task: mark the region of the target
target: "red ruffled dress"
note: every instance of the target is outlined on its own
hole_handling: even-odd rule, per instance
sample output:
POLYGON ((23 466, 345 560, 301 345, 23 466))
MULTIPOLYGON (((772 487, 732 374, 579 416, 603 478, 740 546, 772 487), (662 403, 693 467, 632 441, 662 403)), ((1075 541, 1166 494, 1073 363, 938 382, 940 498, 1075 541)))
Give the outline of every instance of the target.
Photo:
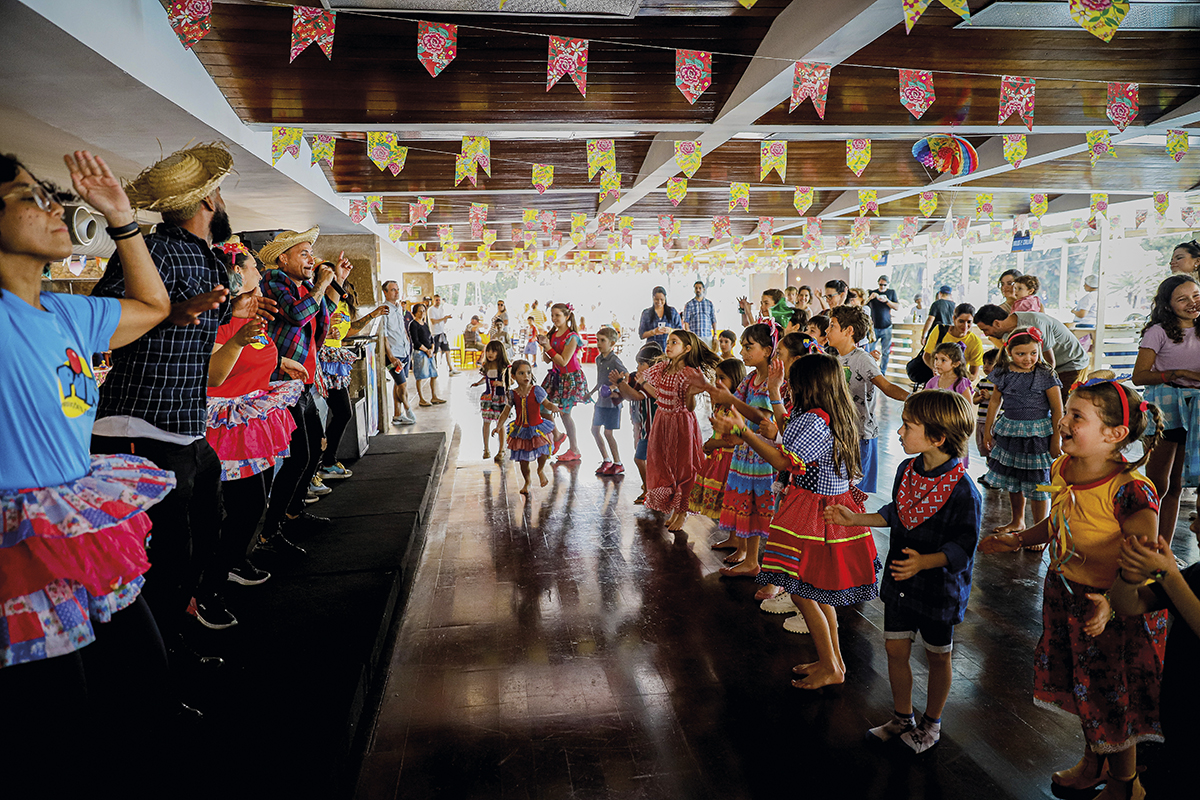
POLYGON ((534 385, 525 397, 521 397, 515 389, 508 392, 509 402, 513 407, 515 417, 508 427, 507 438, 511 461, 534 461, 543 456, 548 457, 552 450, 554 428, 552 420, 544 419, 541 414, 541 405, 547 398, 547 393, 542 387, 534 385))
MULTIPOLYGON (((278 362, 278 352, 273 340, 261 335, 254 343, 243 349, 228 377, 221 385, 208 389, 206 438, 221 460, 222 480, 229 481, 247 478, 274 467, 276 461, 288 455, 290 438, 297 425, 288 409, 297 402, 306 387, 300 380, 271 382, 270 377, 278 362)), ((226 343, 249 319, 236 318, 219 328, 216 341, 218 345, 226 343)))
POLYGON ((704 461, 702 441, 697 418, 687 405, 687 377, 690 373, 699 377, 699 371, 691 367, 668 373, 668 362, 658 362, 645 371, 643 382, 653 386, 657 394, 657 406, 648 441, 647 461, 647 488, 645 505, 653 510, 671 513, 688 510, 693 485, 704 461))
POLYGON ((853 513, 864 513, 863 493, 852 486, 833 460, 833 437, 827 414, 818 408, 791 417, 783 435, 782 452, 791 464, 791 486, 771 524, 772 533, 765 546, 762 571, 757 577, 758 584, 776 584, 789 593, 832 606, 856 604, 878 596, 877 578, 881 565, 870 529, 858 526, 847 527, 823 521, 825 508, 835 505, 847 506, 853 513))

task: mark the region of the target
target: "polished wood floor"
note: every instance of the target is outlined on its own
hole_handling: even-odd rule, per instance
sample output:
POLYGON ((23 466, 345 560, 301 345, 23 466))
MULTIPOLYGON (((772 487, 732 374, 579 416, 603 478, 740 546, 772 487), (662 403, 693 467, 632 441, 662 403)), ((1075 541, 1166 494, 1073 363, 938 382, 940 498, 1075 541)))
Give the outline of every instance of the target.
MULTIPOLYGON (((581 465, 554 468, 552 483, 526 499, 518 494, 519 472, 480 460, 482 437, 461 376, 453 380, 450 404, 421 417, 419 429, 442 426, 459 430, 413 591, 398 632, 386 692, 358 786, 360 798, 774 798, 829 791, 849 798, 1049 798, 1049 773, 1077 761, 1083 739, 1073 719, 1033 707, 1032 651, 1040 632, 1040 595, 1045 566, 1037 554, 979 557, 968 618, 956 630, 953 685, 939 746, 918 758, 900 746, 873 746, 863 740, 866 729, 887 719, 892 707, 882 636, 882 605, 878 600, 839 611, 847 677, 845 685, 811 694, 789 686, 789 668, 816 656, 809 637, 785 632, 783 618, 759 611, 753 581, 720 579, 712 524, 693 517, 678 538, 632 501, 640 489, 636 470, 618 480, 593 476, 599 460, 589 434, 590 408, 578 413, 586 457, 581 465)), ((883 503, 902 452, 895 436, 900 405, 883 399, 880 493, 869 509, 883 503)), ((986 525, 1007 521, 1007 495, 986 491, 986 525)), ((916 708, 924 707, 925 674, 923 656, 914 655, 916 708)), ((1176 538, 1178 554, 1194 562, 1196 539, 1184 533, 1176 538)), ((1181 511, 1183 532, 1194 503, 1189 497, 1181 511)), ((887 531, 875 531, 876 543, 886 553, 887 531)), ((982 474, 982 459, 974 459, 970 472, 982 474)))

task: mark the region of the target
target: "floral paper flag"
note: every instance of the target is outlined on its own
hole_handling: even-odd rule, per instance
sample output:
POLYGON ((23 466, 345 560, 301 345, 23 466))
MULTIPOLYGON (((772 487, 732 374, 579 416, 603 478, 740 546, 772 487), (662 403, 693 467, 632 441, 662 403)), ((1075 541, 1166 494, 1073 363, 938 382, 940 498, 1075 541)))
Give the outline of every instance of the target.
POLYGON ((1167 130, 1166 151, 1176 162, 1180 162, 1187 153, 1189 148, 1188 132, 1185 130, 1167 130))
POLYGON ((970 217, 964 216, 955 216, 953 219, 953 234, 957 239, 964 240, 969 231, 970 225, 970 217))
POLYGON ((547 233, 553 230, 557 224, 557 211, 541 211, 539 215, 539 219, 543 233, 547 233))
POLYGON ((1015 168, 1019 168, 1023 160, 1028 155, 1028 148, 1026 134, 1008 134, 1003 136, 1003 153, 1005 160, 1015 168))
POLYGON ((536 229, 539 213, 538 209, 522 209, 522 221, 525 229, 528 230, 536 229))
POLYGON ((437 77, 444 68, 457 56, 457 26, 452 24, 418 21, 417 54, 419 60, 432 77, 437 77))
POLYGON ((603 233, 612 231, 616 222, 615 214, 606 212, 598 215, 598 232, 603 233))
POLYGON ((482 239, 484 246, 490 248, 495 242, 497 238, 497 234, 495 230, 485 229, 482 233, 482 239))
MULTIPOLYGON (((931 3, 931 0, 902 0, 906 29, 906 33, 910 33, 913 27, 931 3)), ((970 21, 970 11, 967 0, 940 0, 943 6, 953 11, 966 21, 970 21)))
POLYGON ((472 203, 469 212, 469 219, 473 239, 483 239, 484 225, 487 219, 488 211, 488 205, 480 203, 472 203))
POLYGON ((673 206, 678 206, 687 194, 687 180, 684 178, 673 177, 667 179, 666 193, 673 206))
POLYGON ((999 220, 990 222, 989 231, 989 239, 994 241, 1003 238, 1005 233, 1004 228, 1004 222, 999 220))
POLYGON ((311 144, 311 164, 315 165, 319 160, 325 160, 331 167, 333 164, 335 145, 333 134, 316 134, 311 144))
POLYGON ((815 110, 820 118, 824 118, 831 71, 832 65, 819 63, 801 62, 797 61, 794 65, 793 85, 789 113, 793 111, 806 99, 811 99, 815 110))
POLYGON ((335 28, 336 12, 316 8, 293 6, 293 12, 291 36, 290 61, 294 61, 297 56, 315 41, 327 57, 331 60, 335 28))
POLYGON ((917 229, 917 217, 904 217, 900 228, 898 232, 898 236, 902 244, 907 245, 911 243, 915 237, 917 229))
POLYGON ((936 212, 938 201, 937 193, 932 191, 928 191, 920 193, 919 200, 919 210, 922 217, 929 218, 936 212))
POLYGON ((690 104, 694 104, 701 94, 708 89, 711 84, 711 53, 703 51, 676 49, 676 86, 684 96, 690 104))
POLYGON ((860 211, 860 216, 868 216, 871 212, 878 216, 877 190, 860 189, 858 192, 858 199, 860 211))
POLYGON ((589 181, 593 179, 597 173, 603 170, 615 171, 615 152, 613 140, 607 140, 601 139, 597 140, 589 139, 586 145, 589 181))
POLYGON ((758 220, 757 234, 761 242, 765 244, 768 239, 773 235, 773 229, 774 217, 759 217, 758 220))
POLYGON ((660 244, 660 238, 661 238, 659 234, 653 234, 647 237, 647 245, 649 249, 654 250, 658 248, 660 244))
POLYGON ((1130 8, 1129 0, 1069 0, 1069 9, 1071 17, 1084 29, 1106 42, 1111 40, 1130 8))
POLYGON ((551 35, 549 39, 549 48, 547 72, 547 92, 566 74, 569 74, 582 95, 586 97, 588 52, 588 41, 584 39, 572 39, 551 35))
POLYGON ((552 185, 554 176, 554 169, 553 165, 534 163, 532 170, 532 184, 540 194, 544 193, 548 187, 552 185))
POLYGON ((426 224, 428 221, 428 215, 432 209, 433 205, 433 198, 418 198, 418 203, 409 203, 409 210, 410 224, 426 224))
POLYGON ((773 141, 769 142, 763 141, 760 145, 760 180, 765 180, 766 176, 774 169, 782 181, 785 179, 787 160, 787 141, 773 141))
POLYGON ((1148 213, 1144 208, 1135 212, 1135 229, 1139 229, 1146 221, 1148 213))
POLYGON ((726 237, 730 234, 731 225, 729 216, 713 216, 712 221, 712 237, 714 240, 726 237))
POLYGON ((168 7, 168 16, 170 24, 185 49, 191 49, 193 45, 205 37, 211 31, 210 18, 212 7, 212 0, 177 0, 168 7))
POLYGON ((440 244, 444 247, 444 246, 453 242, 454 240, 453 226, 448 224, 440 224, 438 227, 438 235, 440 244))
POLYGON ((990 218, 993 217, 994 206, 993 205, 993 193, 980 193, 976 195, 976 217, 978 218, 985 214, 990 218))
POLYGON ((914 118, 920 119, 936 99, 931 71, 899 69, 899 92, 902 105, 910 111, 914 118))
POLYGON ((1033 193, 1030 197, 1030 213, 1034 216, 1040 218, 1048 211, 1048 196, 1044 193, 1033 193))
POLYGON ((1197 219, 1197 214, 1196 209, 1189 205, 1190 206, 1184 206, 1181 210, 1181 219, 1185 227, 1194 228, 1196 227, 1197 219))
POLYGON ((519 225, 512 225, 511 230, 511 242, 515 245, 520 244, 522 240, 523 228, 519 225))
POLYGON ((602 202, 611 194, 614 199, 619 199, 621 194, 621 173, 608 170, 601 172, 600 181, 600 188, 599 201, 602 202))
POLYGON ((857 176, 861 175, 871 160, 871 139, 847 139, 846 146, 846 164, 857 176))
POLYGON ((692 177, 701 165, 702 152, 701 141, 675 141, 674 145, 675 151, 675 161, 686 177, 692 177))
POLYGON ((756 4, 757 0, 737 0, 745 9, 750 9, 756 4))
POLYGON ((743 237, 739 236, 730 236, 730 245, 734 253, 740 252, 743 246, 743 237))
POLYGON ((1108 82, 1106 115, 1120 131, 1124 131, 1128 125, 1136 119, 1139 109, 1138 97, 1139 93, 1139 85, 1135 83, 1108 82))
POLYGON ((798 214, 801 216, 810 208, 813 201, 813 187, 796 187, 794 191, 794 198, 793 202, 798 214))
POLYGON ((555 248, 559 247, 562 243, 563 237, 563 232, 561 231, 555 230, 551 232, 551 245, 555 248))
POLYGON ((408 253, 411 257, 415 257, 420 250, 424 249, 424 242, 410 242, 408 245, 408 253))
POLYGON ((658 220, 660 234, 665 247, 674 236, 675 226, 674 215, 659 215, 658 220))
POLYGON ((1106 154, 1116 158, 1115 150, 1112 145, 1110 135, 1107 130, 1087 131, 1086 138, 1089 149, 1091 163, 1093 166, 1098 162, 1100 158, 1106 154))
POLYGON ((1156 213, 1160 219, 1164 217, 1169 207, 1169 192, 1155 192, 1153 199, 1153 206, 1156 213))
POLYGON ((1092 193, 1090 196, 1090 212, 1092 219, 1098 215, 1103 214, 1107 214, 1108 206, 1108 193, 1092 193))
POLYGON ((353 223, 361 223, 367 216, 369 209, 368 204, 366 200, 355 200, 351 199, 349 205, 349 215, 353 223))
POLYGON ((744 210, 748 212, 749 195, 749 183, 731 182, 729 190, 729 210, 731 211, 736 207, 741 206, 744 210))
POLYGON ((382 213, 383 209, 383 199, 381 195, 367 195, 365 198, 368 204, 368 209, 377 211, 382 213))
POLYGON ((294 158, 299 158, 300 143, 303 137, 303 129, 291 127, 272 127, 272 163, 276 164, 286 151, 294 158))
POLYGON ((820 238, 822 231, 822 223, 820 217, 811 217, 805 219, 805 231, 807 237, 814 238, 820 238))
POLYGON ((1036 79, 1007 75, 1002 78, 998 118, 998 124, 1003 124, 1013 113, 1017 113, 1031 132, 1034 118, 1036 79))
POLYGON ((389 224, 388 227, 388 234, 389 238, 392 242, 396 242, 401 238, 408 233, 411 233, 411 225, 389 224))
POLYGON ((405 165, 408 148, 399 145, 396 134, 387 132, 367 131, 367 152, 370 159, 380 170, 387 169, 393 176, 398 175, 405 165))
POLYGON ((852 223, 852 229, 849 244, 852 247, 857 248, 863 244, 870 232, 870 220, 866 217, 856 217, 852 223))

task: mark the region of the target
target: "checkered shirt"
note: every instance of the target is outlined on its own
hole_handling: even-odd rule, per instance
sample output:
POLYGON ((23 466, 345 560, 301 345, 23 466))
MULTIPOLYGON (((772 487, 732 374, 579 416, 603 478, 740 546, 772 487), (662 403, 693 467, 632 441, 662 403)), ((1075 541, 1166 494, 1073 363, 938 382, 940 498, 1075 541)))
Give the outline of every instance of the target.
POLYGON ((712 339, 715 331, 715 312, 712 302, 706 298, 701 300, 693 299, 688 301, 683 308, 682 319, 690 331, 706 342, 712 339))
MULTIPOLYGON (((336 304, 324 296, 316 297, 311 294, 313 283, 306 280, 299 286, 280 269, 269 269, 263 273, 262 290, 264 296, 275 300, 278 306, 274 319, 267 324, 266 334, 275 342, 281 358, 285 357, 304 364, 312 347, 318 348, 324 343, 330 316, 336 304)), ((288 380, 288 376, 277 370, 271 380, 288 380)))
POLYGON ((850 482, 833 460, 833 435, 826 415, 821 411, 809 411, 791 417, 782 437, 782 453, 793 463, 791 484, 818 495, 837 496, 850 491, 850 482))

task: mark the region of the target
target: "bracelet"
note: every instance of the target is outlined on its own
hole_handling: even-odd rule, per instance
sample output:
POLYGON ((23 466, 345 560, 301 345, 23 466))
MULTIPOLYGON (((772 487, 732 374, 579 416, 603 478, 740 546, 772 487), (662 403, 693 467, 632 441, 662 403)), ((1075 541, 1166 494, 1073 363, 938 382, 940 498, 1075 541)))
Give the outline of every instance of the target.
POLYGON ((739 438, 743 436, 747 429, 746 426, 735 426, 731 428, 731 432, 734 436, 739 438))
POLYGON ((109 226, 105 229, 110 238, 115 241, 131 238, 140 234, 141 230, 137 222, 134 221, 122 226, 116 228, 109 226))
POLYGON ((774 406, 780 406, 784 405, 783 401, 781 400, 779 401, 771 401, 771 405, 774 406))
POLYGON ((1168 383, 1167 374, 1164 370, 1163 372, 1160 372, 1160 376, 1162 384, 1164 384, 1164 385, 1168 383))
POLYGON ((1158 569, 1149 573, 1150 577, 1157 582, 1162 582, 1167 575, 1167 571, 1162 569, 1158 569))

